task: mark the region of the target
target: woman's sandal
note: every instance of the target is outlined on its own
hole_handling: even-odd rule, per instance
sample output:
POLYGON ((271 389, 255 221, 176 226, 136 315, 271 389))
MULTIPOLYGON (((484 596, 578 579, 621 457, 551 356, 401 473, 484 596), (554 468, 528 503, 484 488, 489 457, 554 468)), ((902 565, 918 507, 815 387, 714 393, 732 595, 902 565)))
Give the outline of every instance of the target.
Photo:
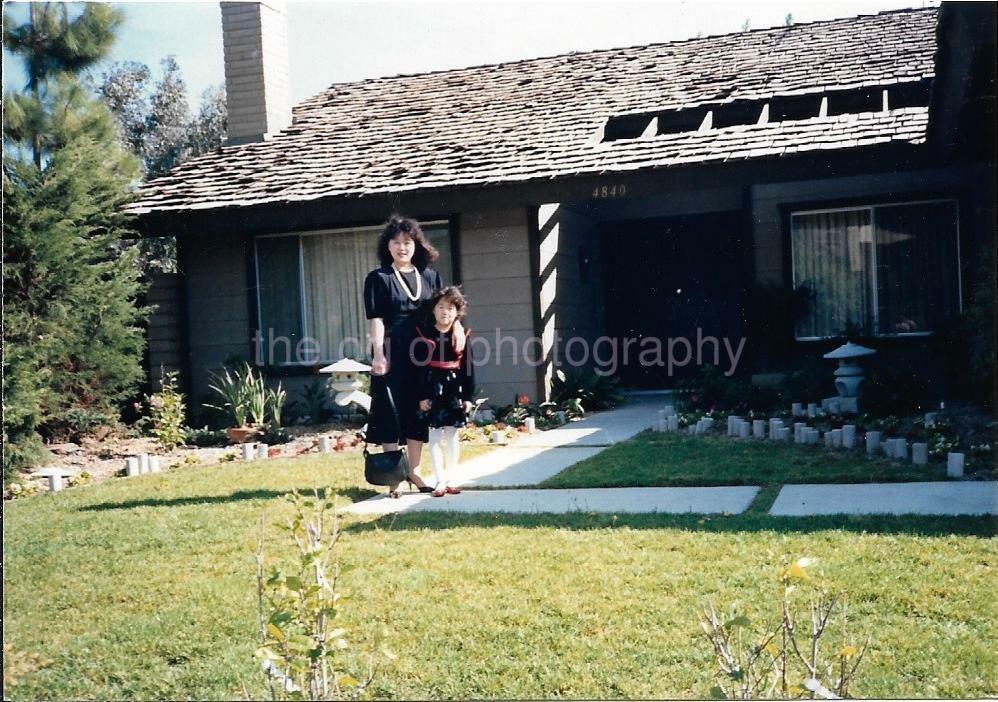
POLYGON ((407 479, 407 483, 409 483, 410 491, 415 487, 421 493, 430 493, 434 492, 434 488, 427 485, 416 487, 412 481, 407 479))
POLYGON ((394 499, 399 499, 400 495, 399 491, 397 489, 393 490, 388 491, 388 497, 394 499))

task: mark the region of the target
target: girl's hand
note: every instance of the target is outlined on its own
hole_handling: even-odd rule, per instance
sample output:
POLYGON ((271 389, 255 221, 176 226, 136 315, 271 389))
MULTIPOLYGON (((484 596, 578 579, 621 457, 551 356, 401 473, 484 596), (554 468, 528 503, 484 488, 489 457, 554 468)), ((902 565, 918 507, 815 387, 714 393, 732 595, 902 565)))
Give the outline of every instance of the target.
POLYGON ((421 411, 426 412, 430 410, 432 406, 431 400, 425 399, 419 402, 419 407, 421 411))
POLYGON ((460 320, 458 320, 453 324, 452 331, 452 339, 454 350, 458 353, 463 353, 466 343, 466 336, 464 327, 460 320))
POLYGON ((388 364, 387 360, 383 354, 376 354, 372 361, 371 374, 380 376, 386 374, 388 370, 388 364))

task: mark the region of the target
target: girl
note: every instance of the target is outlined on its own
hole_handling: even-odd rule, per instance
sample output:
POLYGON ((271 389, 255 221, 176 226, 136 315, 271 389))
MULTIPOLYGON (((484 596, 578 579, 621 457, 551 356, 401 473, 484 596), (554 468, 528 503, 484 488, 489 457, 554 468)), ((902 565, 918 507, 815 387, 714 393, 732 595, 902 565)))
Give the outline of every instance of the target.
POLYGON ((418 393, 420 411, 428 423, 429 453, 435 481, 435 487, 432 494, 436 497, 459 493, 460 489, 449 484, 448 477, 453 475, 459 461, 459 440, 456 432, 467 423, 467 416, 473 406, 471 400, 474 394, 474 374, 469 342, 470 330, 464 329, 465 344, 463 350, 459 350, 455 341, 456 326, 464 314, 467 306, 465 298, 457 287, 449 286, 434 293, 429 302, 430 313, 425 323, 417 325, 417 337, 413 343, 413 357, 422 368, 418 393))

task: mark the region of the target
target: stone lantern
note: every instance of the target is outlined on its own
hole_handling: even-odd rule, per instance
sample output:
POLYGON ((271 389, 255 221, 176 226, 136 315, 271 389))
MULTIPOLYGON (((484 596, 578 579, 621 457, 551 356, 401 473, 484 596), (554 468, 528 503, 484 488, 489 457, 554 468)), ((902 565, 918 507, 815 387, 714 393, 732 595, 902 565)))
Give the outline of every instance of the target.
POLYGON ((838 360, 839 366, 834 373, 835 379, 835 386, 838 393, 837 397, 824 399, 822 403, 823 408, 830 411, 858 413, 858 404, 859 388, 864 378, 863 371, 856 359, 876 353, 873 349, 849 342, 824 355, 823 358, 838 360))
POLYGON ((337 393, 333 399, 338 406, 345 406, 354 403, 360 406, 366 411, 370 410, 371 399, 370 395, 360 390, 363 384, 360 379, 360 374, 369 372, 372 368, 365 364, 350 359, 344 358, 319 370, 320 373, 330 374, 332 378, 330 385, 337 393))

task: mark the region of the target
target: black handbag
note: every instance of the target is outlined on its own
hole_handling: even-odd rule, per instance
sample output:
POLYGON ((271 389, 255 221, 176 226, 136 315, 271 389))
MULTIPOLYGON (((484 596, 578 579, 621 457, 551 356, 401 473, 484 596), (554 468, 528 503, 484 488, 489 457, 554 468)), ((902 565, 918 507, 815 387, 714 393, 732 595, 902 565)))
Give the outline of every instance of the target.
MULTIPOLYGON (((407 456, 404 448, 376 453, 369 453, 366 438, 363 452, 365 465, 365 479, 369 484, 383 486, 394 486, 407 479, 410 471, 407 456)), ((389 406, 396 425, 396 435, 401 434, 398 415, 390 387, 385 381, 385 391, 389 406)))

